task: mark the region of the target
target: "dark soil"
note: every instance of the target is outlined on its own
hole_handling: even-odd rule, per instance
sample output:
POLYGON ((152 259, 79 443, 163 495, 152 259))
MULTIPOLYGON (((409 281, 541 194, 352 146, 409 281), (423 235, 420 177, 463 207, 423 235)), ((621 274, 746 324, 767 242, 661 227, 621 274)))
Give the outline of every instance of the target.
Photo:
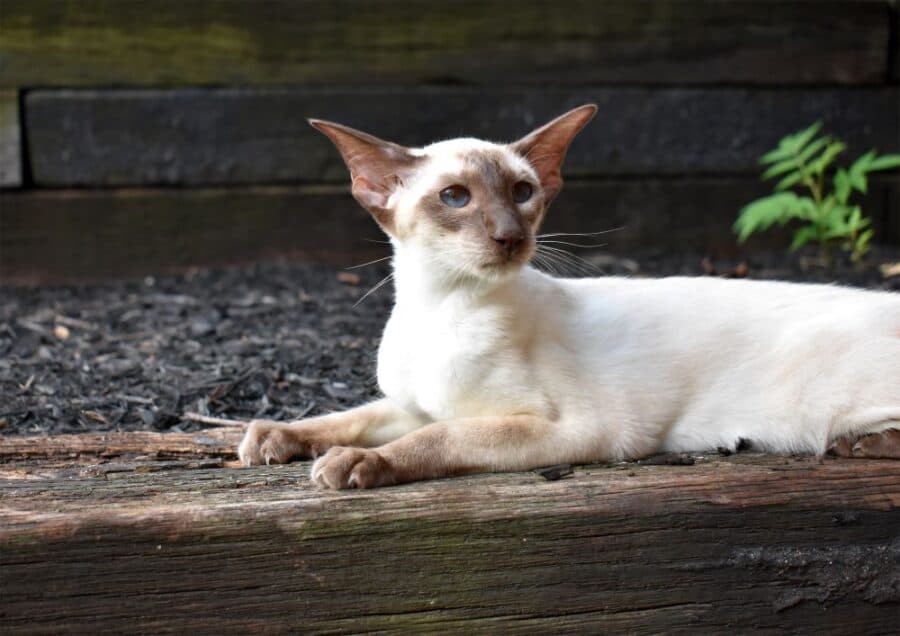
MULTIPOLYGON (((107 430, 191 431, 204 425, 182 419, 185 412, 239 419, 255 418, 289 419, 345 408, 376 396, 375 353, 393 296, 387 285, 354 308, 356 301, 387 272, 387 267, 375 265, 359 272, 359 280, 330 267, 290 264, 267 264, 79 287, 0 288, 0 434, 68 433, 107 430)), ((900 249, 881 249, 861 271, 842 263, 831 271, 815 265, 804 267, 802 258, 773 254, 756 256, 746 261, 712 260, 696 254, 645 253, 625 259, 595 254, 584 257, 605 273, 633 275, 717 275, 840 283, 900 291, 900 277, 884 278, 877 265, 900 260, 900 249)))

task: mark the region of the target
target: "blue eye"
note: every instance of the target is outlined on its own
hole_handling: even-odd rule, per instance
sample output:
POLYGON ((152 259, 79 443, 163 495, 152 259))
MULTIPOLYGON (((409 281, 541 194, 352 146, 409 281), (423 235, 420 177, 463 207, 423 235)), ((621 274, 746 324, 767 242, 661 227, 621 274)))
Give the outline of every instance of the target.
POLYGON ((530 183, 523 181, 519 181, 513 187, 513 198, 516 203, 523 203, 529 200, 533 193, 533 189, 530 183))
POLYGON ((471 199, 470 193, 465 187, 458 185, 454 185, 444 189, 440 193, 440 199, 447 205, 454 208, 463 208, 471 199))

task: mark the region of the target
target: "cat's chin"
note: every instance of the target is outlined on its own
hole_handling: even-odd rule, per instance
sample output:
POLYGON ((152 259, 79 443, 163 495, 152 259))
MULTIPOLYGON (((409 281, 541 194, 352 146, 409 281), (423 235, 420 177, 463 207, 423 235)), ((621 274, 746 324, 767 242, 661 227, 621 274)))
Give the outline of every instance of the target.
POLYGON ((498 262, 489 262, 479 265, 477 274, 479 278, 491 282, 501 281, 515 274, 522 268, 524 264, 515 259, 498 262))

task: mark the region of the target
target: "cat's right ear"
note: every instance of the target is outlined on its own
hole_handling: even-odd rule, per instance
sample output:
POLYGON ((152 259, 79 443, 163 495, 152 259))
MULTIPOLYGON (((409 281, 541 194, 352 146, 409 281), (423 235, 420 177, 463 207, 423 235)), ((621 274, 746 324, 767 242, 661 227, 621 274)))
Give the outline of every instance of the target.
POLYGON ((309 123, 332 141, 340 153, 351 174, 353 197, 372 214, 385 231, 391 232, 392 227, 392 213, 388 206, 388 199, 407 174, 413 170, 420 159, 409 149, 340 124, 316 119, 308 119, 309 123))

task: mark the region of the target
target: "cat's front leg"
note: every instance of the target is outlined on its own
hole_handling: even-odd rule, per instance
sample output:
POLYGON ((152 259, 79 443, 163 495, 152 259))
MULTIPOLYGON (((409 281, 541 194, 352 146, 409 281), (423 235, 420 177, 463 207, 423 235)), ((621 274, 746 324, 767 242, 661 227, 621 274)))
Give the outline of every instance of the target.
POLYGON ((385 443, 423 425, 421 421, 395 406, 389 399, 382 399, 350 410, 292 422, 279 422, 264 420, 251 421, 238 449, 239 458, 245 466, 284 463, 297 459, 317 458, 334 446, 370 446, 385 443))
POLYGON ((528 415, 510 415, 459 419, 431 424, 382 446, 370 449, 334 447, 316 461, 312 468, 311 477, 314 483, 324 488, 369 488, 478 472, 496 472, 526 470, 552 464, 586 462, 594 458, 589 444, 574 446, 566 440, 559 423, 528 415))

